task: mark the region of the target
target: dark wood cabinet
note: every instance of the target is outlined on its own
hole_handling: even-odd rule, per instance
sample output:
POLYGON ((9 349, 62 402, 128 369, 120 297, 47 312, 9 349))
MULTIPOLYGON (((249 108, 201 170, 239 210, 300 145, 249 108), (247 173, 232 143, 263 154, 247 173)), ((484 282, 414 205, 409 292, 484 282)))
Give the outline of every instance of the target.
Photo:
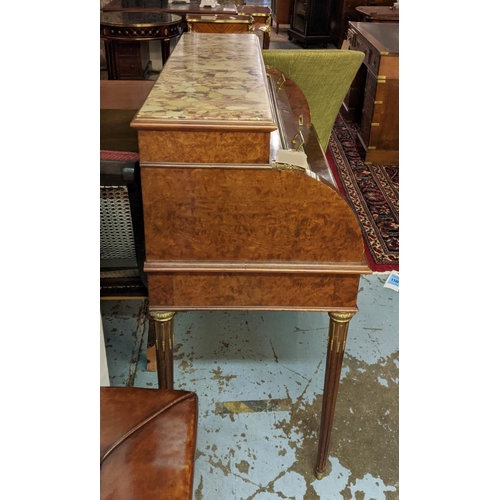
POLYGON ((334 6, 332 18, 332 25, 331 40, 333 44, 339 48, 341 47, 343 42, 347 37, 348 22, 352 21, 353 22, 362 21, 362 13, 356 10, 356 7, 363 6, 392 6, 395 0, 334 0, 334 6))
POLYGON ((399 164, 399 24, 362 22, 349 23, 348 37, 349 49, 363 52, 365 56, 364 62, 344 100, 341 111, 344 117, 353 121, 359 125, 358 139, 361 146, 365 151, 365 163, 399 164))
POLYGON ((292 6, 292 11, 290 27, 288 34, 290 40, 294 39, 306 46, 310 43, 322 43, 325 47, 331 41, 330 24, 333 12, 334 4, 334 0, 294 0, 292 6))
MULTIPOLYGON (((143 43, 139 42, 118 42, 120 41, 114 43, 113 47, 114 51, 114 57, 115 73, 116 79, 123 79, 138 80, 145 79, 147 74, 147 69, 149 62, 145 64, 142 54, 143 43)), ((108 78, 111 79, 112 71, 108 71, 108 78)))
POLYGON ((282 24, 290 25, 291 10, 292 0, 271 0, 272 19, 275 29, 276 33, 279 33, 279 25, 282 24))

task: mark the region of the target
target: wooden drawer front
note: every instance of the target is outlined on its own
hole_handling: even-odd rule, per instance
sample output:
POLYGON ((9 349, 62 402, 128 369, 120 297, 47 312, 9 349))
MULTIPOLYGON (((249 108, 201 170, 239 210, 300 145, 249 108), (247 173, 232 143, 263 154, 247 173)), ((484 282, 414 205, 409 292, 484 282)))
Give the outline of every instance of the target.
POLYGON ((365 88, 365 92, 363 104, 362 115, 360 126, 360 137, 366 147, 371 143, 370 139, 371 135, 375 99, 377 88, 377 78, 369 72, 367 73, 365 88))
POLYGON ((118 79, 142 79, 143 74, 140 42, 114 42, 115 54, 118 79))
POLYGON ((332 275, 287 274, 271 273, 227 273, 178 273, 174 275, 167 273, 148 273, 148 287, 150 308, 167 310, 268 309, 275 307, 281 310, 292 310, 317 309, 327 311, 337 307, 356 307, 356 295, 359 283, 359 276, 353 275, 338 276, 332 275))
POLYGON ((361 65, 344 99, 344 105, 346 110, 349 114, 348 119, 356 123, 360 123, 364 96, 366 77, 366 66, 361 65))
POLYGON ((138 53, 140 55, 141 51, 140 46, 140 42, 114 42, 115 49, 115 53, 117 57, 125 56, 126 57, 137 57, 138 53))
POLYGON ((143 75, 143 71, 141 65, 141 60, 138 61, 134 58, 117 58, 117 68, 119 79, 142 79, 143 75))
POLYGON ((380 61, 380 56, 378 52, 353 30, 349 28, 348 33, 348 40, 351 49, 363 52, 365 56, 363 63, 367 66, 367 68, 371 71, 376 75, 378 72, 380 61))
POLYGON ((369 45, 365 45, 366 49, 361 50, 365 53, 364 65, 365 63, 367 68, 371 71, 376 75, 379 73, 380 56, 379 52, 374 49, 369 45))
POLYGON ((349 44, 349 48, 353 49, 354 50, 360 50, 358 49, 357 48, 357 37, 356 33, 352 28, 348 28, 346 37, 349 44))

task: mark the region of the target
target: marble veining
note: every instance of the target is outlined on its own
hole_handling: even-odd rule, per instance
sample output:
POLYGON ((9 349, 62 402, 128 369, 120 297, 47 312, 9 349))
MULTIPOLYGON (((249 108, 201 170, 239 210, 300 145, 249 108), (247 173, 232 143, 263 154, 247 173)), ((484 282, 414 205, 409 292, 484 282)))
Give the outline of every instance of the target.
POLYGON ((269 125, 273 121, 270 107, 265 74, 258 38, 251 34, 220 34, 184 33, 168 60, 157 81, 144 104, 136 116, 135 122, 151 121, 166 122, 172 121, 180 126, 183 121, 220 122, 232 121, 252 122, 269 125))

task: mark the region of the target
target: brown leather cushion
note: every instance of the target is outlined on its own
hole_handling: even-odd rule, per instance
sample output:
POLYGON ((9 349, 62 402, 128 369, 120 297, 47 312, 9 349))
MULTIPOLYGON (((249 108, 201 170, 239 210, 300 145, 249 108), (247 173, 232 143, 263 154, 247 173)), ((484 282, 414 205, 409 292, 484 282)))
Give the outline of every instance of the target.
POLYGON ((101 470, 101 500, 143 500, 148 499, 191 500, 193 492, 194 464, 196 444, 198 404, 196 394, 185 391, 120 387, 100 387, 101 407, 101 425, 100 448, 101 470))

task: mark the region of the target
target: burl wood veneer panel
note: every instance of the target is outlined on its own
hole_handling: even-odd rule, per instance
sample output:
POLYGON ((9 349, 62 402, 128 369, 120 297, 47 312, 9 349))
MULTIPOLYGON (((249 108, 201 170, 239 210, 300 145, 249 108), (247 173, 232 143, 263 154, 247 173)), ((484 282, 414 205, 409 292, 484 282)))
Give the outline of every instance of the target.
POLYGON ((192 130, 194 131, 138 131, 141 162, 173 162, 204 163, 208 162, 221 163, 255 163, 264 164, 270 162, 270 133, 232 132, 192 130))
POLYGON ((193 167, 150 166, 142 164, 141 168, 147 261, 234 261, 350 263, 362 262, 364 258, 363 238, 356 217, 347 203, 337 190, 301 172, 277 170, 270 167, 226 168, 221 166, 193 167))
POLYGON ((355 308, 359 282, 359 275, 333 276, 257 273, 183 273, 171 274, 149 273, 148 278, 149 303, 151 309, 214 309, 261 308, 265 309, 328 310, 336 308, 355 308))

